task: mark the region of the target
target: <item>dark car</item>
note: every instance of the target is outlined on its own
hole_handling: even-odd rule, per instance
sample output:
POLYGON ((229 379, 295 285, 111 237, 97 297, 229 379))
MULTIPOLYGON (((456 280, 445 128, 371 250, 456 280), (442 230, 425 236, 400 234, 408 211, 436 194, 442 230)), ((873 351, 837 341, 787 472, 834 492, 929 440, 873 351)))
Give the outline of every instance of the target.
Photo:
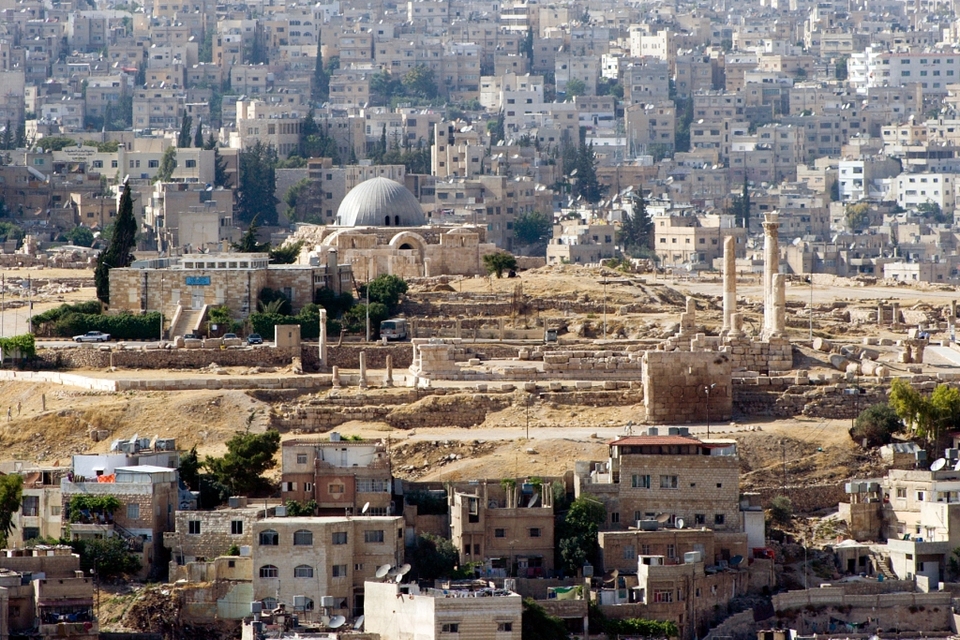
POLYGON ((259 334, 255 333, 254 334, 250 334, 247 338, 248 345, 259 345, 263 344, 263 339, 259 334))

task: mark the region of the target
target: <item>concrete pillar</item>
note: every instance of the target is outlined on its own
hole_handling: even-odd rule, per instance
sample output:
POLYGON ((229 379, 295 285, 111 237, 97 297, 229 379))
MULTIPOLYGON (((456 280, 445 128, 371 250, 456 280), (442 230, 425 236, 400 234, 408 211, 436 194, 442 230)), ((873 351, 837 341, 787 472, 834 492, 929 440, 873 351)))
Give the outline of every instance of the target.
POLYGON ((359 366, 360 370, 359 377, 359 388, 363 389, 367 389, 366 366, 366 351, 361 351, 359 355, 359 366))
POLYGON ((730 316, 736 312, 736 268, 735 237, 729 236, 724 239, 723 266, 723 331, 728 332, 732 329, 731 320, 730 316))
POLYGON ((899 324, 899 302, 893 301, 892 304, 892 316, 891 325, 893 329, 898 328, 899 324))
POLYGON ((879 327, 883 325, 884 317, 884 305, 881 303, 879 303, 877 309, 877 326, 879 327))
POLYGON ((326 328, 327 316, 327 310, 322 308, 319 311, 319 363, 321 367, 327 367, 327 332, 326 328))
POLYGON ((764 272, 763 276, 764 294, 764 321, 763 336, 767 337, 774 333, 775 315, 774 305, 776 300, 773 288, 773 275, 779 272, 779 243, 778 239, 779 229, 779 216, 775 213, 766 213, 764 217, 763 227, 764 231, 764 272))
POLYGON ((331 367, 332 373, 332 384, 333 388, 338 389, 341 385, 339 373, 339 367, 335 366, 331 367))
POLYGON ((773 290, 774 302, 773 306, 774 310, 773 317, 773 335, 782 335, 785 331, 785 311, 786 307, 785 292, 785 275, 777 273, 773 277, 773 290))
POLYGON ((384 379, 384 386, 389 387, 393 387, 393 374, 392 359, 392 355, 388 354, 385 361, 386 373, 384 379))

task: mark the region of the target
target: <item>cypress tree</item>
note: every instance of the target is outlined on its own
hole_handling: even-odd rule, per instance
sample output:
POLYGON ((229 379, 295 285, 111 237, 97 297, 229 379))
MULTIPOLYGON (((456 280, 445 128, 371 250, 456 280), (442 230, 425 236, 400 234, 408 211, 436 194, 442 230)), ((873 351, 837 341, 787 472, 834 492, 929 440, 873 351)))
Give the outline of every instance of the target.
POLYGON ((119 203, 117 216, 109 246, 99 255, 95 271, 95 281, 98 299, 105 304, 109 304, 110 299, 109 282, 109 271, 113 268, 123 268, 129 266, 134 258, 132 252, 136 244, 137 223, 133 211, 132 195, 129 182, 125 182, 122 195, 119 203))
POLYGON ((198 119, 198 123, 194 137, 193 147, 200 149, 203 148, 204 141, 202 134, 202 119, 198 119))
POLYGON ((181 126, 177 141, 177 147, 182 148, 189 148, 191 139, 190 131, 192 122, 192 119, 185 111, 182 118, 181 126))

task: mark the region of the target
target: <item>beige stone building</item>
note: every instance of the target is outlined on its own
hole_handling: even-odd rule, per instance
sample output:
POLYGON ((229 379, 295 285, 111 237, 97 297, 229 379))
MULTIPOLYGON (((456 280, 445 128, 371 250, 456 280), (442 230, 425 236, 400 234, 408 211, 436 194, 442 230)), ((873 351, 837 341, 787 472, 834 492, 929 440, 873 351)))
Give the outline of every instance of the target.
POLYGON ((598 263, 604 259, 611 258, 616 255, 615 230, 613 225, 607 224, 583 224, 579 221, 563 221, 554 226, 553 235, 547 247, 547 264, 558 264, 562 263, 581 264, 598 263))
POLYGON ((421 589, 416 585, 372 581, 365 584, 366 598, 363 611, 366 631, 379 633, 381 640, 402 640, 413 637, 425 640, 437 640, 454 637, 464 640, 521 640, 522 597, 514 592, 490 588, 484 585, 454 583, 447 589, 421 589))
POLYGON ((364 611, 364 582, 373 579, 378 567, 387 564, 394 566, 401 564, 404 558, 403 518, 399 516, 277 517, 260 520, 254 525, 253 564, 254 599, 264 602, 265 608, 272 609, 280 601, 308 618, 319 615, 321 605, 328 615, 358 616, 364 611), (335 599, 331 601, 320 600, 327 597, 335 599))
POLYGON ((500 577, 513 576, 537 578, 551 576, 554 566, 554 518, 551 483, 536 486, 527 481, 493 482, 486 480, 469 492, 465 490, 454 491, 449 497, 451 542, 459 549, 461 563, 482 563, 482 574, 486 577, 500 577))
POLYGON ((62 498, 60 490, 60 480, 68 473, 66 469, 54 467, 37 467, 17 461, 0 463, 0 473, 15 473, 23 476, 23 485, 21 507, 13 516, 13 528, 7 536, 7 542, 10 547, 22 547, 27 541, 39 538, 60 538, 62 518, 62 498))
POLYGON ((283 500, 317 501, 319 515, 330 516, 359 515, 364 505, 368 505, 366 515, 383 516, 396 514, 392 501, 392 475, 389 455, 383 442, 358 442, 339 439, 338 435, 328 439, 300 438, 283 441, 281 449, 281 496, 283 500))
MULTIPOLYGON (((192 563, 211 562, 218 557, 227 555, 232 547, 252 547, 254 524, 265 516, 262 502, 259 506, 229 507, 211 511, 189 510, 178 510, 175 514, 175 530, 163 533, 163 544, 170 554, 169 579, 173 583, 180 568, 192 563)), ((246 502, 246 498, 237 498, 241 502, 246 502)))
POLYGON ((730 216, 705 215, 701 216, 687 215, 663 215, 654 217, 654 247, 661 264, 665 266, 675 266, 697 264, 712 264, 722 253, 724 239, 728 236, 735 236, 737 245, 745 250, 746 230, 740 227, 735 227, 730 216))

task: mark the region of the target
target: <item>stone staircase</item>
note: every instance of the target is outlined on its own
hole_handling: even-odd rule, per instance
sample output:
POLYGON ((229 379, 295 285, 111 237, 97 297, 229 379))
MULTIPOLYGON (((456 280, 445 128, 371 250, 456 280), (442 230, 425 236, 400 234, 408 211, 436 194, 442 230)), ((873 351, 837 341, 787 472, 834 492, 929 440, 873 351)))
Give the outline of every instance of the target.
POLYGON ((188 333, 200 333, 203 321, 208 307, 205 306, 199 310, 179 308, 175 317, 174 322, 171 326, 169 334, 171 338, 184 335, 188 333))

